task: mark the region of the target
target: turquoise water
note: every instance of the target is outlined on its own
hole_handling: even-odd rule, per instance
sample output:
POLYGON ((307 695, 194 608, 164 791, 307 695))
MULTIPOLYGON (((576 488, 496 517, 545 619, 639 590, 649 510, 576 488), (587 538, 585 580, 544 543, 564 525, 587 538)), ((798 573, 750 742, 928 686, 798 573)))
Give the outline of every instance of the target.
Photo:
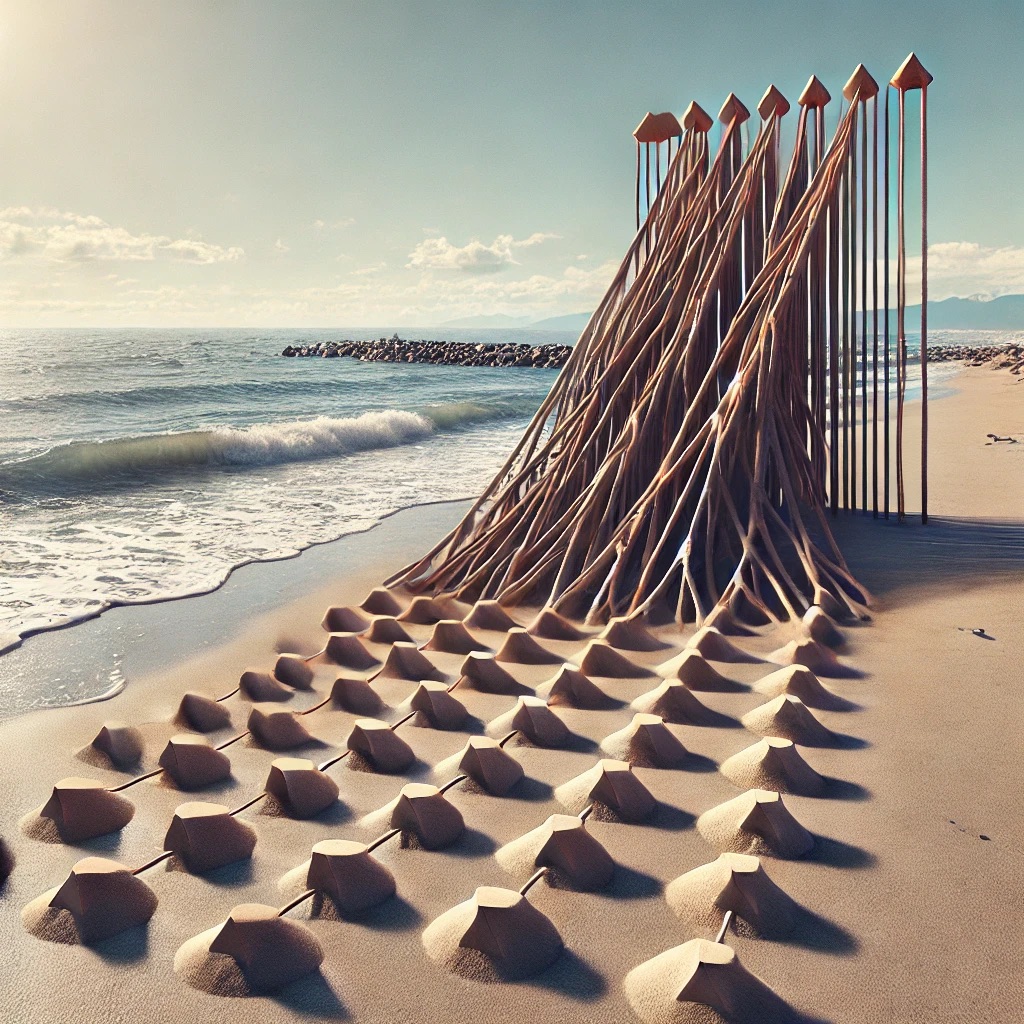
MULTIPOLYGON (((0 636, 12 637, 92 615, 116 602, 145 601, 209 590, 241 563, 291 556, 304 547, 365 528, 402 506, 474 495, 500 466, 555 379, 556 371, 362 363, 349 359, 284 359, 279 354, 286 344, 332 339, 390 336, 391 329, 326 331, 122 330, 0 331, 0 514, 0 636)), ((572 343, 565 332, 449 330, 446 340, 572 343)), ((403 332, 402 337, 433 337, 430 332, 403 332)))

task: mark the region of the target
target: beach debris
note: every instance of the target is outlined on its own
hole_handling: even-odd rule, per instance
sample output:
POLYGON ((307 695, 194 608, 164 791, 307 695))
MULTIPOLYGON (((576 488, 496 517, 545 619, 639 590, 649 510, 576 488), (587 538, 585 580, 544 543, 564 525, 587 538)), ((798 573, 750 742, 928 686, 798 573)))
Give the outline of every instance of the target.
POLYGON ((158 763, 174 784, 181 790, 197 790, 224 781, 231 776, 231 763, 228 755, 212 746, 203 736, 185 733, 171 737, 161 753, 158 763))
POLYGON ((814 847, 814 837, 790 813, 779 793, 763 789, 752 789, 705 812, 698 817, 696 827, 704 839, 721 851, 773 856, 785 859, 795 859, 806 855, 814 847))
POLYGON ((355 722, 347 740, 347 748, 357 754, 376 770, 388 774, 398 774, 407 770, 415 762, 415 754, 406 742, 397 735, 387 723, 374 719, 366 718, 355 722))
POLYGON ((255 704, 250 711, 247 721, 247 728, 257 743, 264 748, 275 751, 291 749, 309 744, 313 739, 296 713, 278 709, 272 705, 255 704))
POLYGON ((662 682, 655 688, 637 697, 631 704, 631 708, 636 712, 657 716, 666 722, 699 726, 703 725, 714 724, 722 717, 708 708, 679 679, 670 679, 662 682))
POLYGON ((313 670, 301 655, 286 653, 279 655, 272 673, 276 679, 293 689, 306 691, 311 689, 314 676, 313 670))
POLYGON ((38 819, 44 819, 52 825, 61 840, 66 843, 77 843, 119 831, 134 817, 134 807, 128 799, 110 790, 100 781, 79 777, 68 777, 55 782, 50 798, 39 810, 22 821, 30 833, 37 831, 33 826, 38 819))
POLYGON ((76 862, 63 883, 29 903, 22 912, 22 921, 27 930, 38 937, 52 941, 91 944, 110 938, 128 929, 145 924, 152 917, 158 902, 157 897, 146 883, 117 861, 91 855, 76 862))
POLYGON ((366 845, 351 840, 335 840, 318 841, 313 847, 305 878, 307 887, 328 897, 343 916, 356 917, 379 905, 395 895, 396 885, 394 877, 390 870, 374 858, 366 845))
POLYGON ((314 817, 335 803, 339 794, 339 787, 335 781, 317 768, 312 761, 300 758, 284 757, 273 760, 264 789, 292 817, 306 819, 314 817))
POLYGON ((831 711, 849 710, 853 706, 851 702, 827 689, 810 669, 800 665, 795 665, 780 669, 767 675, 753 685, 754 690, 768 697, 774 698, 786 694, 799 698, 807 707, 831 711))
POLYGON ((393 615, 378 615, 372 619, 369 626, 363 633, 364 638, 370 642, 389 644, 400 642, 412 643, 413 639, 393 615))
POLYGON ((341 667, 356 671, 367 671, 377 668, 380 664, 377 658, 367 650, 358 636, 347 633, 334 633, 329 636, 325 649, 325 655, 328 660, 341 667))
POLYGON ((721 773, 741 789, 763 789, 783 793, 810 796, 820 795, 824 788, 824 780, 804 759, 791 740, 773 736, 768 736, 726 759, 720 766, 721 773))
POLYGON ((626 727, 607 736, 600 744, 600 750, 610 758, 627 762, 633 766, 660 768, 679 768, 691 758, 682 742, 667 728, 664 719, 655 714, 638 711, 626 727))
POLYGON ((569 741, 571 735, 566 725, 548 705, 544 700, 535 696, 521 695, 511 710, 491 721, 486 730, 488 735, 494 738, 501 737, 510 732, 517 732, 531 743, 541 747, 556 748, 565 746, 569 741))
POLYGON ((174 959, 174 970, 190 985, 204 991, 238 996, 271 992, 318 970, 324 958, 323 950, 313 933, 304 924, 281 917, 277 909, 266 905, 250 903, 234 906, 223 923, 189 940, 180 947, 174 959), (230 969, 223 964, 226 956, 233 962, 230 969))
POLYGON ((119 721, 109 721, 104 723, 96 736, 87 749, 92 753, 98 754, 113 767, 124 770, 136 766, 142 758, 144 747, 142 733, 136 728, 127 725, 119 721))
POLYGON ((284 685, 268 673, 255 669, 249 669, 242 673, 239 683, 239 692, 243 698, 252 702, 281 702, 291 699, 293 695, 292 689, 284 685))
POLYGON ((486 630, 504 632, 519 625, 497 601, 489 600, 482 600, 476 602, 464 621, 467 626, 486 630))
POLYGON ((495 694, 512 695, 527 692, 527 688, 520 684, 496 659, 494 654, 485 652, 470 652, 460 667, 460 676, 459 685, 468 680, 474 688, 483 692, 495 694))
POLYGON ((495 656, 495 660, 500 662, 537 665, 562 663, 563 658, 541 646, 535 638, 522 627, 516 626, 509 629, 505 639, 495 656))
POLYGON ((711 665, 701 653, 693 649, 685 649, 681 654, 656 667, 657 674, 679 681, 692 690, 707 692, 727 692, 734 691, 738 688, 737 684, 723 676, 711 665))
POLYGON ((422 942, 431 959, 456 973, 479 977, 490 975, 496 980, 514 981, 534 976, 552 965, 561 955, 563 944, 555 926, 521 894, 512 890, 490 886, 480 886, 470 899, 452 908, 433 921, 423 932, 422 942))
POLYGON ((836 735, 821 724, 800 698, 789 693, 781 693, 776 697, 744 714, 740 720, 745 728, 763 737, 781 737, 804 746, 835 746, 836 735))
POLYGON ((204 733, 216 731, 229 727, 231 723, 231 715, 229 709, 222 704, 205 695, 190 691, 183 695, 173 718, 174 723, 204 733))
POLYGON ((638 778, 633 774, 631 765, 626 761, 615 759, 603 759, 586 772, 556 788, 554 797, 572 813, 578 814, 591 805, 599 805, 610 813, 612 817, 625 822, 638 823, 648 818, 657 807, 657 801, 638 778))
POLYGON ((231 863, 250 858, 256 845, 256 832, 251 826, 232 815, 227 807, 216 803, 195 801, 181 804, 176 808, 170 825, 164 837, 163 849, 172 853, 191 874, 204 874, 231 863))
POLYGON ((427 680, 442 681, 445 674, 433 664, 428 657, 421 652, 414 642, 395 642, 388 653, 377 677, 414 681, 427 680))
POLYGON ((615 864, 603 845, 588 832, 584 821, 575 815, 554 814, 538 827, 500 848, 495 854, 495 858, 501 867, 510 874, 525 879, 529 877, 539 868, 549 868, 549 881, 554 884, 582 891, 596 891, 606 886, 613 877, 615 864))
POLYGON ((542 699, 550 706, 562 706, 594 710, 615 706, 618 702, 607 694, 591 681, 588 676, 572 663, 564 663, 552 678, 536 687, 536 696, 542 699))
POLYGON ((390 817, 390 827, 401 831, 404 836, 412 836, 420 847, 429 850, 442 849, 457 841, 465 829, 463 817, 457 808, 448 801, 444 793, 436 786, 420 783, 411 783, 404 786, 399 796, 392 806, 390 817))
POLYGON ((796 1019, 790 1007, 762 981, 744 967, 733 949, 726 944, 698 938, 668 950, 638 966, 627 974, 623 986, 627 999, 637 1016, 647 1024, 703 1024, 712 1020, 738 1024, 785 1024, 796 1019))
POLYGON ((572 622, 549 607, 544 607, 526 628, 530 635, 544 639, 563 641, 574 641, 584 639, 587 635, 572 622))
POLYGON ((663 650, 672 646, 656 637, 637 619, 617 617, 610 620, 598 638, 604 640, 614 648, 627 651, 644 652, 663 650))
POLYGON ((368 681, 360 677, 349 677, 341 676, 336 679, 332 686, 331 701, 334 705, 346 711, 366 716, 378 714, 384 708, 384 703, 368 681))
POLYGON ((358 611, 350 606, 331 606, 325 613, 321 625, 324 630, 329 633, 362 633, 370 624, 370 620, 358 611))
POLYGON ((492 649, 473 636, 461 620, 444 619, 437 622, 434 626, 430 638, 423 648, 425 650, 459 654, 468 654, 473 651, 488 651, 492 649))
POLYGON ((431 681, 422 681, 409 700, 409 707, 417 713, 413 721, 415 725, 444 730, 456 730, 462 728, 468 718, 468 710, 455 696, 448 692, 448 687, 442 683, 431 681))
POLYGON ((610 678, 641 678, 654 675, 652 671, 631 661, 608 643, 606 639, 592 638, 586 645, 581 655, 575 655, 573 659, 586 675, 610 678))
POLYGON ((768 875, 758 857, 725 851, 714 861, 691 870, 669 882, 665 890, 666 901, 675 914, 700 929, 716 930, 721 926, 725 914, 730 911, 756 936, 768 939, 782 939, 791 934, 796 924, 799 907, 768 875))
POLYGON ((359 606, 362 611, 373 616, 382 616, 393 617, 399 615, 403 609, 403 605, 391 591, 382 587, 373 589, 359 606))

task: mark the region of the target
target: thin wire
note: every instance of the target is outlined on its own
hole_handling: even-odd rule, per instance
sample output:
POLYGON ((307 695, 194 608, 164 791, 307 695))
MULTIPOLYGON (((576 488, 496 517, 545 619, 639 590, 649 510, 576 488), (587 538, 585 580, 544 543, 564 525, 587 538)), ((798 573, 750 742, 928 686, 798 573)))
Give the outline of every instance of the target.
POLYGON ((528 891, 543 877, 548 873, 549 869, 546 867, 542 867, 535 872, 530 878, 519 890, 519 894, 525 896, 528 891))
POLYGON ((734 914, 732 910, 728 910, 725 914, 720 928, 716 936, 715 941, 717 943, 721 943, 725 936, 729 926, 733 918, 734 914))

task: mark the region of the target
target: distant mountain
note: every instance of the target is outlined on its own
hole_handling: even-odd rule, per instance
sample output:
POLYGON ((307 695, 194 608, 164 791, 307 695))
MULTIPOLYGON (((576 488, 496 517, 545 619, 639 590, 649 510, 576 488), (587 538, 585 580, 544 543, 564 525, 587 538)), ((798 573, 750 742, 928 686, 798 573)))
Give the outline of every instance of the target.
MULTIPOLYGON (((1024 330, 1024 295, 1014 294, 989 299, 975 296, 967 298, 953 297, 937 302, 928 302, 928 329, 955 330, 1024 330)), ((920 329, 920 304, 907 307, 906 320, 907 329, 915 332, 920 329)))
POLYGON ((530 323, 529 327, 534 330, 570 331, 581 332, 585 328, 591 317, 591 313, 583 312, 551 317, 530 323))
POLYGON ((470 316, 444 322, 438 326, 450 328, 507 328, 532 326, 529 317, 519 317, 500 314, 492 315, 470 316))

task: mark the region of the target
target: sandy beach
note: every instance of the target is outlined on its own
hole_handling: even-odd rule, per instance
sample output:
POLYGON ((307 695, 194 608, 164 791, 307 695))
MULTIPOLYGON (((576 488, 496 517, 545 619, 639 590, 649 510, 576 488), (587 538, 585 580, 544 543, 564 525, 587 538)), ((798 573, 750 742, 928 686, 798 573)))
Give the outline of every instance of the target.
MULTIPOLYGON (((312 819, 298 820, 266 800, 238 814, 257 835, 252 857, 198 876, 174 857, 141 874, 159 902, 150 922, 90 946, 45 939, 25 906, 62 882, 80 857, 105 856, 133 869, 159 855, 176 806, 190 799, 240 806, 262 794, 275 753, 248 736, 227 747, 232 775, 192 795, 158 775, 126 790, 135 815, 121 831, 79 842, 44 841, 32 817, 59 779, 82 775, 115 787, 154 769, 166 742, 183 729, 170 721, 185 690, 217 698, 233 690, 246 669, 272 670, 278 652, 314 655, 326 640, 319 620, 328 606, 357 605, 385 576, 420 553, 458 520, 463 504, 408 509, 367 533, 309 550, 291 562, 245 567, 215 594, 172 603, 111 610, 96 620, 32 639, 0 660, 5 689, 43 684, 58 673, 103 673, 116 653, 127 682, 117 697, 99 703, 19 714, 0 725, 8 794, 0 811, 0 830, 17 862, 0 895, 6 1019, 17 1022, 212 1021, 237 1013, 253 1020, 345 1019, 372 1022, 520 1019, 625 1022, 637 1020, 624 980, 640 964, 692 938, 714 939, 707 928, 672 911, 670 882, 722 853, 705 813, 743 794, 721 766, 760 739, 755 712, 769 697, 752 686, 780 666, 768 662, 712 663, 735 686, 695 695, 711 714, 706 725, 669 724, 689 755, 677 768, 634 765, 633 772, 659 806, 640 824, 595 812, 586 827, 616 863, 612 883, 592 893, 540 880, 528 900, 553 923, 566 947, 554 965, 526 981, 485 981, 454 969, 427 926, 485 885, 518 889, 529 877, 502 849, 557 814, 575 814, 576 781, 609 752, 634 716, 630 705, 661 682, 651 670, 683 652, 689 633, 657 626, 658 651, 627 651, 633 677, 592 676, 609 701, 603 709, 554 705, 570 736, 560 748, 544 748, 518 734, 506 747, 526 778, 504 798, 461 783, 444 794, 464 818, 465 832, 441 850, 395 837, 373 853, 394 875, 398 894, 353 921, 308 900, 287 915, 308 925, 324 950, 321 970, 270 995, 236 1000, 212 995, 184 979, 178 949, 246 902, 279 907, 302 893, 311 846, 325 839, 373 840, 386 830, 392 803, 407 782, 441 784, 455 777, 459 751, 512 709, 516 696, 461 686, 453 692, 470 716, 455 729, 431 728, 422 716, 396 729, 416 756, 407 770, 390 775, 342 760, 326 771, 341 790, 337 801, 312 819), (82 750, 110 720, 138 727, 145 747, 137 764, 123 772, 82 750)), ((797 751, 825 781, 817 796, 785 794, 785 806, 815 841, 810 854, 793 859, 764 857, 764 870, 796 904, 797 925, 785 939, 729 933, 739 960, 783 999, 788 1019, 838 1022, 1013 1021, 1024 998, 1018 880, 1024 836, 1017 807, 1016 765, 1024 749, 1019 704, 1024 532, 1024 445, 989 444, 986 434, 1024 436, 1024 417, 1015 377, 980 367, 957 375, 956 393, 931 407, 932 523, 842 515, 835 531, 853 571, 873 594, 872 622, 847 628, 839 662, 856 672, 820 679, 843 702, 812 713, 829 732, 826 746, 797 740, 797 751)), ((287 755, 325 762, 342 754, 357 714, 328 703, 300 720, 313 740, 287 755)), ((417 682, 387 672, 372 685, 384 704, 375 717, 394 724, 407 714, 417 682)), ((289 690, 277 708, 298 712, 321 703, 344 668, 318 658, 311 690, 289 690)), ((789 626, 734 641, 762 659, 798 634, 789 626)), ((223 701, 232 723, 208 737, 218 744, 244 730, 252 702, 237 694, 223 701)), ((526 693, 553 678, 558 664, 505 664, 526 693)), ((441 682, 456 681, 464 655, 426 651, 441 682)), ((597 629, 581 640, 540 640, 560 660, 573 660, 597 629)), ((419 646, 431 638, 431 625, 405 622, 405 630, 419 646)), ((492 650, 506 642, 500 631, 472 630, 492 650)), ((389 644, 365 643, 376 663, 387 660, 389 644)), ((907 411, 911 451, 920 407, 907 411)), ((525 625, 536 610, 515 608, 511 615, 525 625)))

